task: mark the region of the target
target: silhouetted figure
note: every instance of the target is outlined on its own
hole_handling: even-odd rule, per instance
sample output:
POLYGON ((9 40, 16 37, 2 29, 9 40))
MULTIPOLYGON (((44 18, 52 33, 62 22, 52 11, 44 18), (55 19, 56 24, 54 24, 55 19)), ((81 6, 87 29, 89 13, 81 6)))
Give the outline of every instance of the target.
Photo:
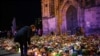
POLYGON ((84 31, 82 27, 77 27, 76 30, 76 35, 79 36, 85 35, 84 31))
POLYGON ((36 33, 36 27, 33 25, 31 25, 32 33, 32 35, 33 37, 36 33))
POLYGON ((42 29, 39 28, 38 31, 38 35, 41 36, 42 36, 42 29))
POLYGON ((27 44, 30 45, 30 43, 31 31, 32 31, 30 26, 25 26, 23 27, 17 31, 16 35, 15 33, 15 37, 14 41, 19 43, 20 45, 21 52, 21 56, 27 56, 27 44))

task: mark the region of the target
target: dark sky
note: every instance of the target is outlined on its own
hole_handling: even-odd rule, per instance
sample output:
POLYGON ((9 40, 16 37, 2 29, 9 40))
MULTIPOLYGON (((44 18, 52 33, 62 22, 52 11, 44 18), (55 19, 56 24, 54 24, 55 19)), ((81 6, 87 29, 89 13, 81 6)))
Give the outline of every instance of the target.
POLYGON ((32 1, 2 1, 0 5, 1 5, 1 12, 0 25, 0 30, 5 29, 10 29, 10 28, 12 24, 11 25, 12 21, 12 20, 15 16, 17 24, 18 25, 24 24, 25 25, 34 24, 37 19, 37 18, 41 18, 41 5, 40 0, 34 0, 32 1))

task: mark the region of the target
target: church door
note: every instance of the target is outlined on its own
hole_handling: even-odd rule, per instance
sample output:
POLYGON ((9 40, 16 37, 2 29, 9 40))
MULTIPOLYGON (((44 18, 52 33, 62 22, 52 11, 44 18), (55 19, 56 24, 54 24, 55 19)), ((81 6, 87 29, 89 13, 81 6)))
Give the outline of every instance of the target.
POLYGON ((73 6, 71 5, 68 9, 66 13, 67 26, 67 32, 69 32, 71 34, 75 34, 76 30, 75 31, 76 27, 78 27, 77 12, 77 9, 73 6))

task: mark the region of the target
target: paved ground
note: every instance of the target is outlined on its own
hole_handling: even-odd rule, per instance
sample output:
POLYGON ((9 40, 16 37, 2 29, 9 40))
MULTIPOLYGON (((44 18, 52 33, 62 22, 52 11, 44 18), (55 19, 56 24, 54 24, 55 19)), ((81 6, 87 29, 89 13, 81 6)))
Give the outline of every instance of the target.
POLYGON ((0 49, 0 56, 20 56, 20 53, 15 54, 13 53, 8 52, 5 50, 1 48, 0 49))

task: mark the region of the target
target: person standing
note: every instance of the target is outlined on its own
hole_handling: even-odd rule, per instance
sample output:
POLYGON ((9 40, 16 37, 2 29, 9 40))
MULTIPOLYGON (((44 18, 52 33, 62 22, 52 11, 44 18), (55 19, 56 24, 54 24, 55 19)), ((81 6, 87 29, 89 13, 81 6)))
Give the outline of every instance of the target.
POLYGON ((32 27, 30 26, 25 26, 23 27, 16 32, 15 36, 14 41, 19 43, 20 44, 21 56, 27 56, 27 45, 30 45, 31 44, 30 41, 32 31, 32 27))

